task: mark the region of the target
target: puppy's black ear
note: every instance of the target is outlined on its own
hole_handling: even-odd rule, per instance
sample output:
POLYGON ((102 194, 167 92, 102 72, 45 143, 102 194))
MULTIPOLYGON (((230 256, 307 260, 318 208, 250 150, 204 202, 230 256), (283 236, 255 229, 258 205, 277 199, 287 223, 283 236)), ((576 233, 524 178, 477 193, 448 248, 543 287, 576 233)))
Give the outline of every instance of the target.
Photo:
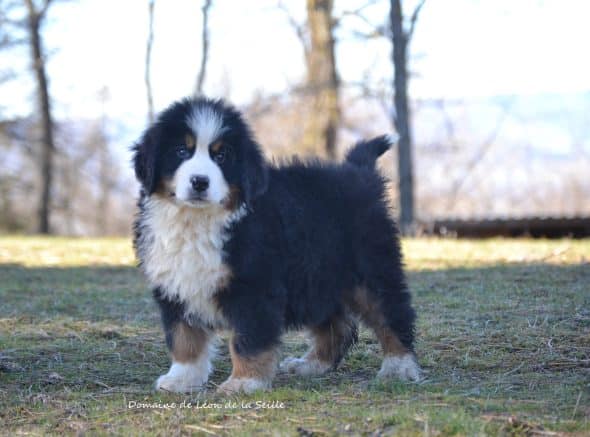
POLYGON ((246 138, 242 147, 243 154, 242 173, 242 180, 243 198, 248 208, 252 207, 253 201, 266 192, 268 185, 268 169, 263 156, 257 143, 250 138, 246 138))
POLYGON ((153 194, 157 186, 157 172, 156 165, 158 149, 159 133, 159 128, 156 126, 151 126, 144 134, 140 141, 133 146, 133 163, 136 177, 143 187, 145 194, 149 195, 153 194))

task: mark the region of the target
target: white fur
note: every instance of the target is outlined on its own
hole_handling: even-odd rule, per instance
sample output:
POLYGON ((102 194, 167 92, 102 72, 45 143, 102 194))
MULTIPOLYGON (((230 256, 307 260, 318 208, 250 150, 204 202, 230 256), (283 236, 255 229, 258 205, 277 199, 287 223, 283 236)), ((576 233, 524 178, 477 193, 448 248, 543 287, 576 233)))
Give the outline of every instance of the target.
POLYGON ((203 107, 195 107, 188 116, 186 122, 195 135, 197 142, 197 148, 199 148, 207 150, 210 144, 217 139, 227 128, 223 126, 223 122, 222 115, 209 106, 203 107))
POLYGON ((398 141, 400 137, 397 133, 393 133, 393 132, 387 135, 386 136, 388 141, 392 144, 396 144, 398 141))
POLYGON ((330 364, 314 359, 310 359, 306 356, 302 357, 303 358, 289 357, 281 362, 280 367, 281 371, 289 373, 293 373, 304 376, 320 375, 325 373, 331 368, 330 364))
POLYGON ((161 288, 163 295, 172 301, 179 301, 185 304, 187 316, 193 314, 210 326, 224 327, 223 317, 212 298, 213 294, 223 285, 229 281, 230 271, 223 261, 223 245, 227 238, 226 228, 233 221, 239 220, 245 213, 244 207, 231 214, 221 206, 211 205, 206 208, 195 208, 178 204, 168 199, 153 196, 145 200, 144 209, 144 217, 142 221, 140 247, 143 269, 152 286, 161 288))
MULTIPOLYGON (((186 120, 196 139, 195 151, 192 157, 181 164, 176 171, 173 180, 174 194, 178 200, 189 202, 194 194, 190 180, 194 176, 205 176, 209 178, 209 186, 206 192, 206 201, 218 204, 224 200, 229 193, 229 187, 219 167, 211 158, 209 151, 209 147, 227 128, 223 126, 222 116, 210 107, 196 107, 191 112, 186 120)), ((207 206, 201 201, 191 203, 196 206, 207 206)))
POLYGON ((191 158, 185 161, 179 166, 174 175, 173 184, 175 188, 175 195, 178 200, 189 202, 191 198, 194 194, 190 180, 194 176, 206 176, 209 180, 209 186, 206 192, 206 201, 219 204, 229 195, 229 188, 227 183, 220 168, 211 158, 208 150, 208 146, 203 147, 197 146, 195 152, 191 158))
POLYGON ((314 351, 316 347, 312 338, 311 340, 311 345, 309 349, 301 358, 291 357, 285 358, 280 364, 279 369, 284 372, 289 373, 293 373, 304 376, 308 376, 321 375, 327 372, 332 367, 330 363, 323 362, 318 360, 314 351))
POLYGON ((386 356, 383 361, 381 368, 377 376, 379 378, 389 378, 393 376, 396 376, 402 380, 406 380, 419 381, 421 378, 421 370, 419 366, 416 362, 415 357, 411 354, 406 354, 402 356, 386 356))
POLYGON ((157 380, 155 386, 157 390, 179 393, 188 393, 202 389, 208 379, 209 375, 212 370, 208 353, 204 352, 198 360, 193 363, 181 363, 173 361, 168 373, 160 376, 157 380))
POLYGON ((217 391, 223 394, 234 394, 242 392, 248 394, 252 393, 259 390, 267 390, 271 388, 271 383, 270 379, 244 378, 237 378, 231 377, 220 385, 217 391))

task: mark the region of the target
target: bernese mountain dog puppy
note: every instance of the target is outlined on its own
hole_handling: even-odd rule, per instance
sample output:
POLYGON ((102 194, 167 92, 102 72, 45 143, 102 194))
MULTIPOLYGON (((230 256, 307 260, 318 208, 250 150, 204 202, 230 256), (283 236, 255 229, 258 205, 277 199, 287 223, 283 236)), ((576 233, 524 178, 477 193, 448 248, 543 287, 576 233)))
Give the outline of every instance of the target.
POLYGON ((230 377, 218 387, 222 393, 268 389, 278 367, 283 371, 304 375, 318 375, 335 368, 357 338, 357 318, 373 330, 385 354, 378 377, 418 380, 421 374, 413 350, 415 315, 404 277, 397 229, 386 204, 384 181, 375 168, 375 160, 391 146, 386 136, 358 143, 341 164, 295 160, 278 165, 266 162, 247 124, 235 108, 219 100, 188 98, 168 106, 133 148, 135 174, 141 185, 139 209, 134 226, 134 248, 159 306, 172 363, 168 372, 157 379, 156 389, 181 393, 202 389, 208 380, 216 334, 222 330, 232 334, 229 347, 233 369, 230 377), (311 337, 311 348, 300 358, 287 358, 278 366, 278 347, 284 331, 307 327, 311 337))

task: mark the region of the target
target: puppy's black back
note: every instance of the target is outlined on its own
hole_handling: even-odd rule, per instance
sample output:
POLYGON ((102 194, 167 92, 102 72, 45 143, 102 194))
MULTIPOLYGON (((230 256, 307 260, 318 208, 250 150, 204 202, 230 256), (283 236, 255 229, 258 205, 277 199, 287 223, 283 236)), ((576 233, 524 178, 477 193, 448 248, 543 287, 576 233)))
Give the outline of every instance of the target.
POLYGON ((269 189, 253 206, 253 211, 236 227, 233 240, 228 243, 228 252, 235 275, 245 274, 251 277, 266 278, 267 284, 259 284, 261 290, 274 290, 278 313, 275 317, 284 321, 285 326, 320 325, 335 315, 344 313, 359 287, 366 287, 384 310, 384 317, 392 320, 400 318, 395 307, 408 313, 401 316, 410 326, 401 328, 402 335, 411 345, 413 316, 401 266, 401 258, 395 225, 389 216, 384 193, 384 181, 370 165, 359 165, 347 162, 337 165, 314 162, 295 162, 288 165, 273 167, 269 170, 269 189))

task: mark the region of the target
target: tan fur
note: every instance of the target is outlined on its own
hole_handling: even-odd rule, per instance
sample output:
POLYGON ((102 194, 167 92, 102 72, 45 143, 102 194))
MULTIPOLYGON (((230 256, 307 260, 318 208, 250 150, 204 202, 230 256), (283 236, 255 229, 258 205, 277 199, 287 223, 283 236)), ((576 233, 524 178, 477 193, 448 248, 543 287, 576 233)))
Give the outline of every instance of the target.
POLYGON ((359 314, 367 325, 373 329, 382 347, 384 355, 401 356, 407 354, 408 350, 403 345, 396 334, 388 327, 385 319, 380 311, 379 302, 375 301, 369 294, 365 288, 360 288, 354 291, 350 305, 354 312, 359 314))
POLYGON ((327 365, 332 366, 336 365, 341 359, 346 351, 356 339, 356 327, 354 321, 345 315, 334 319, 329 323, 323 326, 311 329, 311 333, 313 341, 312 346, 306 355, 306 359, 311 360, 316 360, 327 365))
POLYGON ((190 134, 186 134, 185 137, 185 143, 186 147, 190 150, 194 149, 196 145, 196 142, 194 136, 190 134))
POLYGON ((184 322, 180 322, 175 327, 173 333, 172 349, 171 352, 174 361, 182 363, 193 362, 203 353, 207 345, 208 334, 201 327, 190 327, 184 322))
POLYGON ((228 211, 234 211, 238 209, 240 205, 239 202, 240 194, 240 190, 238 186, 234 185, 229 185, 229 193, 224 201, 224 205, 228 211))
POLYGON ((230 379, 255 379, 269 381, 273 378, 276 371, 278 354, 275 348, 258 354, 250 357, 245 357, 238 354, 235 350, 232 343, 230 341, 230 352, 233 369, 230 379))
POLYGON ((168 178, 162 178, 161 182, 158 185, 156 189, 156 196, 159 196, 163 198, 170 197, 174 191, 174 188, 172 180, 168 178))
POLYGON ((215 142, 211 147, 211 149, 213 153, 217 153, 221 148, 223 144, 222 142, 218 141, 219 142, 215 142))
POLYGON ((349 347, 357 340, 357 329, 356 322, 348 315, 335 317, 329 322, 310 330, 312 343, 310 348, 303 357, 299 358, 292 357, 288 357, 282 362, 280 367, 282 371, 290 373, 295 373, 306 376, 322 374, 336 367, 344 356, 349 347))

